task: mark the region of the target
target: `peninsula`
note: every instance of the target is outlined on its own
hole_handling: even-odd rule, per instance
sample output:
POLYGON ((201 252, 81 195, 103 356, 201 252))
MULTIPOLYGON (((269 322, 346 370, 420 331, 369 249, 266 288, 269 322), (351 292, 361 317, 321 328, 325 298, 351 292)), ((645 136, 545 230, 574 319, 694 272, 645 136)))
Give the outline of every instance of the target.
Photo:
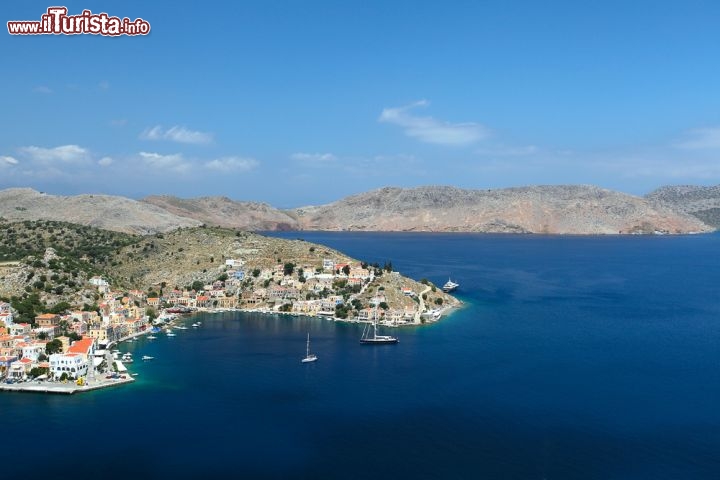
MULTIPOLYGON (((415 325, 439 320, 446 311, 461 303, 424 278, 419 282, 404 277, 394 270, 391 259, 360 261, 324 246, 298 240, 271 238, 248 232, 201 226, 148 235, 132 235, 61 222, 43 221, 4 222, 0 222, 0 379, 21 380, 42 376, 86 382, 97 348, 150 332, 161 311, 176 309, 187 311, 244 310, 314 316, 343 321, 376 322, 391 326, 415 325)), ((103 378, 71 387, 73 392, 117 384, 117 377, 103 378)), ((113 358, 99 358, 99 368, 112 373, 113 358)))

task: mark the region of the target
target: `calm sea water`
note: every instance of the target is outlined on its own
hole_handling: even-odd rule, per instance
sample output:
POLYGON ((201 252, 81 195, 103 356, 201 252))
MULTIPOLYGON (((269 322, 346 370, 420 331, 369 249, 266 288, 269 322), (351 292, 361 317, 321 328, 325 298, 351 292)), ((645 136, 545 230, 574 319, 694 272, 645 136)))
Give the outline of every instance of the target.
POLYGON ((179 331, 177 337, 123 344, 137 356, 156 356, 154 361, 131 365, 139 380, 131 386, 74 396, 2 394, 0 469, 3 478, 79 478, 94 474, 108 478, 321 478, 720 479, 720 235, 669 237, 573 237, 452 234, 294 233, 275 235, 323 243, 370 262, 390 260, 402 273, 443 284, 449 276, 460 282, 464 308, 438 324, 393 331, 401 339, 397 346, 369 347, 358 344, 361 326, 316 319, 240 314, 204 315, 202 329, 179 331), (307 331, 320 361, 302 366, 307 331))

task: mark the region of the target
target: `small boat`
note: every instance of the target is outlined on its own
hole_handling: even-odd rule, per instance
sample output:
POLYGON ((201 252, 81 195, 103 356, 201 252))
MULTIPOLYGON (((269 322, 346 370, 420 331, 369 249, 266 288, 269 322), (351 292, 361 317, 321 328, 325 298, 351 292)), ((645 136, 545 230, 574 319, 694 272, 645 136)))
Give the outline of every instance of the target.
POLYGON ((200 325, 197 323, 193 323, 191 326, 194 328, 199 328, 200 325))
POLYGON ((317 361, 317 357, 315 354, 311 354, 309 349, 310 341, 309 333, 308 332, 307 341, 306 352, 306 356, 300 361, 303 363, 308 363, 317 361))
POLYGON ((146 337, 147 339, 152 340, 156 339, 158 337, 151 335, 150 335, 146 337))
POLYGON ((122 362, 127 363, 133 363, 133 360, 131 355, 129 354, 124 354, 122 357, 122 362))
POLYGON ((142 355, 142 360, 146 361, 148 360, 152 360, 155 358, 151 356, 144 355, 143 357, 142 355))
POLYGON ((170 331, 169 333, 168 331, 166 335, 169 337, 173 337, 177 335, 176 334, 170 331))
POLYGON ((451 292, 455 290, 460 286, 459 283, 454 282, 450 279, 443 285, 442 290, 447 293, 451 292))

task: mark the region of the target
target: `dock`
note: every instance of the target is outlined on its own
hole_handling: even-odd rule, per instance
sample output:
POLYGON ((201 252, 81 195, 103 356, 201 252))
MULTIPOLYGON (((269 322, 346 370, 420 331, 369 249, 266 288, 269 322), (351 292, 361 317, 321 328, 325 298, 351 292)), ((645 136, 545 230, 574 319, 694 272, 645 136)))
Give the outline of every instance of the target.
POLYGON ((110 379, 103 378, 98 380, 92 381, 88 384, 82 385, 78 385, 74 382, 67 382, 67 383, 51 381, 33 382, 34 381, 11 384, 0 384, 0 391, 14 392, 37 393, 65 394, 68 395, 84 392, 113 387, 131 383, 135 381, 133 377, 128 375, 126 378, 110 379))

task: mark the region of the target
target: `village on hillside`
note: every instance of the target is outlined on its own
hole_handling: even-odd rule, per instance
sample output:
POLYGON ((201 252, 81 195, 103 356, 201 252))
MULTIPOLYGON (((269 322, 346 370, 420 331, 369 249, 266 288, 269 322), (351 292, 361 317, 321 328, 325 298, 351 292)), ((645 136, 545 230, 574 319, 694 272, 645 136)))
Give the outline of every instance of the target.
POLYGON ((198 281, 184 288, 168 288, 166 282, 151 285, 148 290, 116 290, 104 277, 94 276, 88 280, 89 285, 97 290, 96 310, 89 309, 39 314, 29 323, 15 323, 12 304, 0 300, 0 378, 7 384, 24 382, 31 379, 66 382, 71 381, 83 386, 89 376, 108 374, 117 378, 118 364, 106 352, 117 343, 141 335, 159 331, 157 326, 173 318, 173 314, 179 312, 239 310, 323 317, 343 321, 375 322, 389 326, 411 325, 438 320, 446 309, 456 306, 459 302, 424 279, 418 283, 403 277, 388 264, 383 266, 351 261, 337 261, 326 257, 321 264, 296 265, 290 262, 277 264, 274 268, 247 268, 246 261, 241 259, 227 259, 216 280, 206 284, 198 281))

